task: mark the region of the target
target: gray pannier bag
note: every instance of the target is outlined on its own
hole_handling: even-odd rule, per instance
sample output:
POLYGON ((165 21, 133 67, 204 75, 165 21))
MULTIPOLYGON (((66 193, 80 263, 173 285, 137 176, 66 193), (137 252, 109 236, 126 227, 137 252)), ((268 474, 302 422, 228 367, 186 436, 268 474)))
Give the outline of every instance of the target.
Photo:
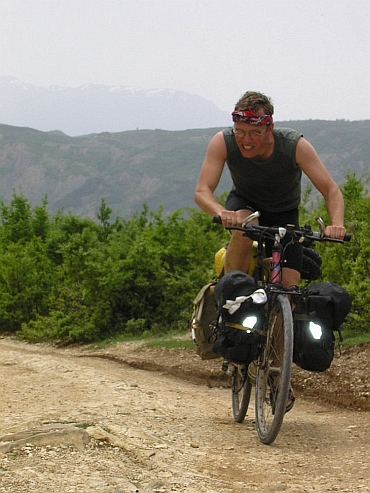
POLYGON ((192 339, 195 346, 196 355, 199 355, 202 360, 207 360, 221 357, 213 351, 213 346, 216 337, 215 333, 217 325, 217 319, 218 315, 214 292, 217 281, 213 281, 204 286, 198 293, 193 302, 193 312, 190 325, 192 334, 192 339))

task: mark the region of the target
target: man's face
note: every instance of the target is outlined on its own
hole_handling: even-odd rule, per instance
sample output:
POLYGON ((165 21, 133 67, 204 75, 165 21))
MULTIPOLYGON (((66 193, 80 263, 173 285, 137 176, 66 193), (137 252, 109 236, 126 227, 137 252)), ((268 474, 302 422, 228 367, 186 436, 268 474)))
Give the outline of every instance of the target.
MULTIPOLYGON (((243 157, 253 159, 267 159, 271 154, 273 147, 273 138, 272 133, 273 125, 251 125, 245 122, 237 121, 234 125, 234 133, 237 144, 243 157)), ((264 114, 263 110, 259 110, 256 114, 261 115, 264 114)))

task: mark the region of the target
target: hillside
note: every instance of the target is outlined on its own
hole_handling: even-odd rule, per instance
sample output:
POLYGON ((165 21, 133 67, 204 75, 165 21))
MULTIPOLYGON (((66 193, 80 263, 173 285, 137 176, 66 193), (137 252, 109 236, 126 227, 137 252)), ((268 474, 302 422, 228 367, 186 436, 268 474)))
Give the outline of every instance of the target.
MULTIPOLYGON (((214 128, 177 131, 151 130, 138 130, 113 133, 108 132, 78 137, 70 137, 60 132, 43 132, 28 128, 0 125, 0 198, 8 203, 12 196, 12 191, 21 192, 35 205, 47 194, 50 212, 63 208, 77 215, 95 217, 103 197, 116 214, 126 217, 139 210, 144 202, 154 211, 161 203, 167 213, 188 206, 194 206, 193 193, 202 161, 209 141, 218 129, 214 128)), ((360 176, 369 174, 370 154, 370 120, 353 122, 345 121, 309 121, 276 122, 276 126, 289 126, 302 132, 307 139, 311 141, 337 182, 342 184, 347 173, 355 173, 360 176)), ((227 190, 231 183, 226 172, 216 193, 227 190)))

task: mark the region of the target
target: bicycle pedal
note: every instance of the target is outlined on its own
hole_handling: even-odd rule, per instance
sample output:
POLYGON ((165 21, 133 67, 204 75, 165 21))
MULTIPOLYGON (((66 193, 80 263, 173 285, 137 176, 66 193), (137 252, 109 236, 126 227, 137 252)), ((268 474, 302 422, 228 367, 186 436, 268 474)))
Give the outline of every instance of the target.
POLYGON ((221 370, 226 374, 229 375, 231 375, 232 371, 229 367, 229 363, 228 361, 224 361, 222 364, 221 370))

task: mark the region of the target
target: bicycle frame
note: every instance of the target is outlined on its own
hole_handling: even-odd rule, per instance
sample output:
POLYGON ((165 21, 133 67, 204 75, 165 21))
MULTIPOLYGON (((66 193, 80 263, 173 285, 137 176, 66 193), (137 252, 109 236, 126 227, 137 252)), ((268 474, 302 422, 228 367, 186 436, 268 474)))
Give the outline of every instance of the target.
MULTIPOLYGON (((271 259, 266 259, 263 254, 263 239, 259 237, 257 249, 257 263, 256 268, 260 270, 257 274, 257 282, 262 283, 282 283, 282 269, 281 262, 282 258, 281 249, 281 241, 284 237, 286 232, 285 228, 279 228, 279 232, 275 233, 271 259), (266 260, 269 262, 268 276, 264 276, 266 260)), ((242 228, 244 228, 254 220, 260 216, 260 212, 256 211, 246 218, 242 223, 242 228)))
MULTIPOLYGON (((259 217, 259 212, 255 212, 246 218, 241 227, 225 227, 229 230, 238 230, 253 241, 257 241, 257 257, 255 279, 266 291, 268 300, 266 306, 266 318, 263 331, 265 338, 259 345, 256 365, 257 373, 256 377, 255 408, 257 432, 261 442, 265 444, 270 444, 277 438, 287 408, 288 396, 290 396, 290 384, 293 356, 293 321, 291 305, 291 300, 295 303, 299 301, 302 292, 298 287, 284 288, 282 284, 282 263, 284 259, 284 251, 281 241, 286 235, 293 242, 301 243, 306 239, 310 241, 326 241, 343 243, 343 241, 323 237, 325 227, 321 219, 317 219, 321 233, 312 232, 309 226, 296 230, 292 226, 282 227, 266 227, 252 224, 253 220, 259 217), (273 240, 272 256, 269 260, 269 276, 265 276, 265 258, 263 250, 264 241, 267 237, 273 240)), ((252 385, 245 366, 237 365, 232 373, 235 385, 232 389, 234 419, 238 422, 242 422, 245 416, 249 402, 249 398, 252 385), (241 402, 237 394, 241 391, 244 392, 241 402)), ((220 223, 220 218, 214 218, 214 222, 220 223)), ((347 234, 344 240, 348 241, 351 236, 347 234)))

